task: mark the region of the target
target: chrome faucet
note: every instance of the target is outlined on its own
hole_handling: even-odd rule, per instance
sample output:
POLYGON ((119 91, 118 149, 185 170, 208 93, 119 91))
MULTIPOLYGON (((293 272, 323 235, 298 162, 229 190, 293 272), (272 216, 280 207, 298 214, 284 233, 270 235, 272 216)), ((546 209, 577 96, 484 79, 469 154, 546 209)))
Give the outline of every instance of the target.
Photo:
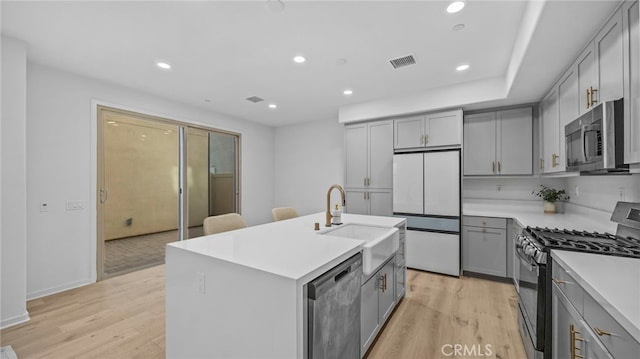
POLYGON ((327 227, 331 227, 331 225, 332 215, 330 211, 330 199, 331 191, 334 189, 338 189, 340 192, 342 202, 342 206, 345 206, 346 203, 345 194, 343 187, 337 184, 333 184, 329 189, 327 193, 327 199, 326 218, 326 222, 325 226, 327 227))

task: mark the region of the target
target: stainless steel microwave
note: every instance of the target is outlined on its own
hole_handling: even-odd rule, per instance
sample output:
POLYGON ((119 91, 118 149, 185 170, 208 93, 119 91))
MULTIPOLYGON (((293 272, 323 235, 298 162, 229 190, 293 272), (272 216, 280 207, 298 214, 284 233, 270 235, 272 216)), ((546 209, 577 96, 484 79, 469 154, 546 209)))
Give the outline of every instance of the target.
POLYGON ((597 173, 620 172, 628 171, 628 165, 624 165, 624 138, 623 99, 603 102, 565 126, 566 166, 567 171, 578 171, 588 173, 597 173))

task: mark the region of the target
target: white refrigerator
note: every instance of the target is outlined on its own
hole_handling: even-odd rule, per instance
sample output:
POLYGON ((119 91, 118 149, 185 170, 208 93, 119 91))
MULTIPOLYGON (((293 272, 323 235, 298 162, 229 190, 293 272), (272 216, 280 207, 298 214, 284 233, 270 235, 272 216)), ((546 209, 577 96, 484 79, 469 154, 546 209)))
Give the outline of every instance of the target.
POLYGON ((406 261, 407 267, 456 276, 460 276, 461 188, 461 153, 459 149, 395 154, 393 160, 393 215, 407 219, 406 249, 406 261))

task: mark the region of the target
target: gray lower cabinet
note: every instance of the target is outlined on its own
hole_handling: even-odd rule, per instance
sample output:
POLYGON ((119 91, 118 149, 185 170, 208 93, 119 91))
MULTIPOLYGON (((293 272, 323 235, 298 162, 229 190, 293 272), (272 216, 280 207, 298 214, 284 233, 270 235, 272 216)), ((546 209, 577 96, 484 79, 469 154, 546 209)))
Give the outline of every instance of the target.
POLYGON ((552 355, 553 359, 570 358, 640 358, 640 344, 582 287, 574 279, 569 268, 562 267, 555 259, 552 263, 552 334, 553 338, 552 355))
POLYGON ((506 234, 507 230, 506 219, 502 218, 467 216, 463 217, 462 249, 463 271, 478 273, 502 277, 507 277, 507 241, 506 234))
POLYGON ((365 355, 371 344, 376 337, 379 331, 391 313, 396 303, 396 299, 394 287, 395 281, 395 268, 396 264, 394 256, 373 275, 365 279, 367 281, 362 285, 361 298, 361 358, 365 355))

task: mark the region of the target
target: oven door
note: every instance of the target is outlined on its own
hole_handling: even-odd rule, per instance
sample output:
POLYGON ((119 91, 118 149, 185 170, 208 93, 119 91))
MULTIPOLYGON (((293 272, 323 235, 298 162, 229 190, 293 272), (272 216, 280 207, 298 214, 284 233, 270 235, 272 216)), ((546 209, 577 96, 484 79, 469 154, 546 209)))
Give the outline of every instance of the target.
POLYGON ((534 347, 538 351, 544 351, 545 329, 544 319, 545 317, 545 291, 546 265, 537 263, 529 256, 524 253, 522 247, 517 246, 516 251, 519 261, 520 270, 519 275, 519 304, 534 347))

